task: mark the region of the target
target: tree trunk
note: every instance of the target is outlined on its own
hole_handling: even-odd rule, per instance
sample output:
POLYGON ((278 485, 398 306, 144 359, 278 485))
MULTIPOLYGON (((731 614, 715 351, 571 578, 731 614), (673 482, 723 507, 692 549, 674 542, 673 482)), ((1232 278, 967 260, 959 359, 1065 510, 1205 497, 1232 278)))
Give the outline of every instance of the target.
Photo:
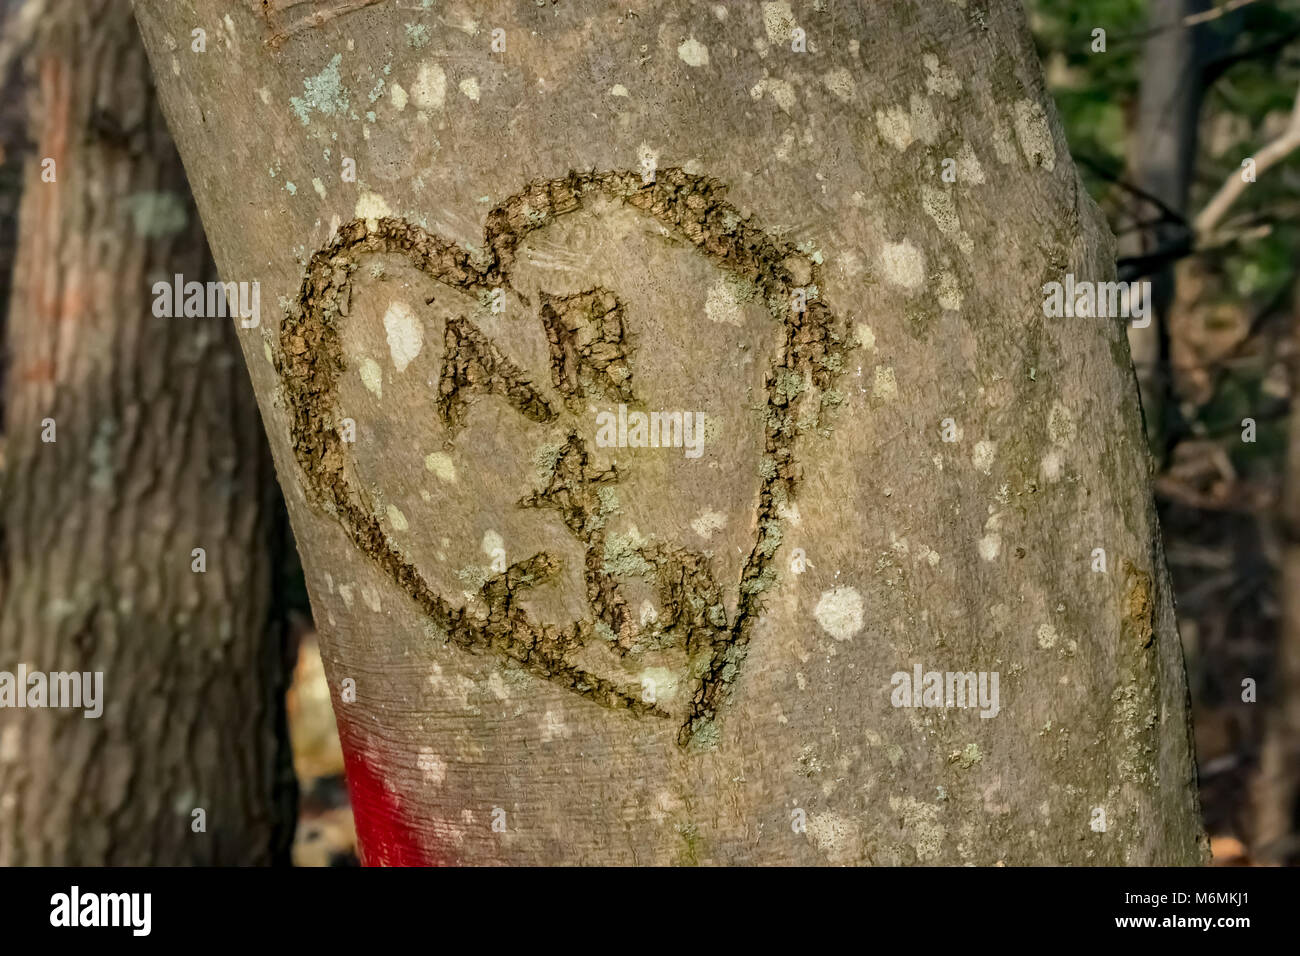
POLYGON ((1292 308, 1297 317, 1292 322, 1290 348, 1287 353, 1291 400, 1279 519, 1283 542, 1277 586, 1281 599, 1282 610, 1279 622, 1275 672, 1269 680, 1261 681, 1267 703, 1266 723, 1252 795, 1255 814, 1252 848, 1255 858, 1285 864, 1300 854, 1300 835, 1295 824, 1300 810, 1300 696, 1294 692, 1300 685, 1300 294, 1292 294, 1292 308))
POLYGON ((27 158, 8 344, 11 366, 6 399, 7 468, 1 497, 8 586, 0 613, 0 670, 103 672, 102 717, 85 717, 82 710, 0 710, 0 865, 251 864, 287 861, 296 797, 282 710, 287 671, 277 594, 287 533, 259 416, 233 330, 221 319, 156 318, 152 285, 178 273, 193 279, 216 278, 184 173, 159 111, 143 49, 126 0, 41 4, 33 12, 37 29, 25 61, 30 78, 33 154, 27 158), (206 572, 196 572, 196 548, 205 549, 206 572), (52 182, 42 179, 45 159, 54 161, 52 182))
POLYGON ((1177 298, 1177 261, 1191 241, 1189 198, 1196 162, 1200 112, 1206 89, 1204 71, 1211 51, 1218 46, 1213 32, 1206 26, 1185 26, 1185 20, 1210 8, 1210 0, 1152 0, 1149 17, 1151 34, 1143 45, 1139 103, 1134 122, 1130 156, 1132 184, 1150 198, 1135 200, 1133 214, 1135 222, 1150 224, 1133 232, 1130 248, 1120 250, 1127 255, 1169 256, 1146 277, 1152 282, 1152 321, 1143 328, 1131 327, 1129 333, 1152 448, 1162 460, 1179 436, 1179 416, 1173 364, 1178 359, 1173 324, 1177 298))
POLYGON ((301 550, 346 756, 365 863, 1194 863, 1203 859, 1183 672, 1128 350, 1117 322, 1043 318, 1045 281, 1113 277, 1113 241, 1073 168, 1017 3, 701 6, 669 1, 636 14, 592 4, 429 5, 137 0, 137 17, 223 278, 260 284, 265 322, 241 335, 301 550), (896 673, 999 673, 1000 707, 894 707, 896 673), (702 448, 687 427, 652 446, 633 412, 704 413, 702 448), (192 52, 191 31, 202 27, 208 52, 192 52), (1107 572, 1092 572, 1094 548, 1105 548, 1107 572))

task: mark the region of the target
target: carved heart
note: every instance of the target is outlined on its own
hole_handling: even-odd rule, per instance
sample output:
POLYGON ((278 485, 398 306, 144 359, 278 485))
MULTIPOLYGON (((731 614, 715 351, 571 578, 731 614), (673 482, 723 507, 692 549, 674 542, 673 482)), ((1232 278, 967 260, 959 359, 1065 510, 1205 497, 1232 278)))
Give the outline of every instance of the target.
MULTIPOLYGON (((759 493, 753 510, 754 543, 743 563, 732 621, 728 621, 709 555, 656 544, 637 548, 636 560, 673 612, 655 634, 685 651, 695 683, 677 740, 684 746, 713 721, 743 663, 751 627, 761 612, 761 593, 775 577, 773 560, 781 539, 783 506, 792 501, 799 476, 793 451, 800 431, 817 422, 795 409, 801 390, 821 408, 851 346, 844 324, 816 293, 816 266, 789 243, 758 228, 722 199, 726 189, 716 181, 672 168, 647 185, 637 173, 611 170, 534 183, 491 210, 486 220, 484 252, 477 256, 400 218, 350 221, 310 260, 297 302, 281 325, 276 363, 292 418, 291 438, 310 502, 334 514, 352 541, 419 605, 449 641, 467 650, 503 654, 534 674, 604 706, 641 716, 673 716, 641 696, 639 688, 591 672, 573 659, 588 643, 619 635, 616 654, 637 654, 638 637, 616 575, 609 574, 599 520, 599 491, 620 479, 618 468, 596 468, 586 443, 574 430, 557 456, 547 485, 519 502, 520 507, 554 508, 587 555, 585 577, 591 618, 560 626, 536 623, 519 604, 519 594, 556 573, 557 561, 540 552, 487 580, 481 593, 486 612, 451 603, 393 544, 356 480, 352 453, 340 435, 337 383, 346 365, 337 328, 349 313, 353 273, 365 255, 399 254, 438 283, 473 295, 508 289, 517 249, 527 235, 582 207, 591 196, 615 199, 651 218, 727 272, 758 289, 784 327, 784 342, 769 366, 759 493)), ((540 314, 550 348, 552 383, 566 405, 580 405, 588 396, 632 403, 636 392, 621 303, 613 293, 597 287, 573 296, 541 295, 540 314)), ((467 404, 474 393, 497 395, 531 423, 556 422, 562 411, 470 320, 461 316, 445 322, 443 363, 434 409, 451 433, 462 425, 467 404)))

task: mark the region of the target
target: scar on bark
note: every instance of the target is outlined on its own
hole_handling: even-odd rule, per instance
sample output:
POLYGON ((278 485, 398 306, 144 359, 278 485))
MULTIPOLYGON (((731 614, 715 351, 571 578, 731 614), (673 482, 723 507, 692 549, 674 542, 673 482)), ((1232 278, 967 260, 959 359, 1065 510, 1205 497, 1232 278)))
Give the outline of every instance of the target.
MULTIPOLYGON (((669 167, 647 185, 637 171, 575 172, 559 179, 533 181, 487 214, 484 253, 478 256, 403 219, 353 220, 339 229, 330 243, 312 256, 296 302, 281 324, 275 360, 291 416, 291 441, 310 499, 336 516, 353 542, 415 600, 450 642, 470 651, 497 653, 593 702, 636 715, 670 716, 642 700, 636 687, 621 686, 572 664, 570 654, 597 639, 597 621, 615 632, 618 653, 628 654, 629 609, 605 569, 600 486, 618 481, 617 472, 592 470, 582 440, 571 434, 546 487, 520 504, 558 509, 567 528, 587 546, 586 581, 594 618, 555 628, 531 621, 516 597, 555 571, 550 555, 538 554, 488 582, 481 593, 487 613, 454 606, 437 593, 388 538, 367 498, 352 477, 351 451, 338 434, 337 379, 346 366, 337 331, 361 257, 397 253, 438 282, 472 295, 507 286, 518 247, 530 233, 581 207, 589 194, 614 198, 654 219, 734 276, 756 286, 785 332, 766 375, 766 413, 759 469, 762 478, 754 512, 755 541, 742 566, 735 617, 728 623, 710 561, 698 553, 653 544, 637 550, 666 610, 664 640, 704 657, 677 739, 685 747, 713 724, 744 662, 753 623, 762 612, 762 593, 774 583, 784 508, 798 489, 796 396, 778 384, 797 376, 827 391, 840 373, 851 342, 846 323, 816 296, 795 309, 793 292, 816 284, 818 269, 792 245, 761 229, 724 200, 725 187, 716 180, 669 167), (790 266, 803 262, 798 278, 790 266)), ((552 380, 567 403, 590 391, 621 398, 631 394, 631 369, 622 304, 606 289, 592 289, 575 295, 544 297, 541 316, 550 347, 552 380)), ((439 388, 438 413, 453 425, 474 392, 498 393, 530 421, 551 421, 556 412, 494 345, 462 317, 447 323, 447 358, 439 388)))
POLYGON ((581 407, 584 396, 593 393, 617 402, 632 402, 630 351, 627 341, 623 305, 613 293, 600 287, 568 296, 541 295, 541 318, 549 345, 553 385, 571 407, 581 407))
POLYGON ((535 389, 526 375, 512 362, 471 322, 461 316, 447 320, 444 333, 444 359, 438 387, 437 409, 441 419, 453 434, 463 426, 468 393, 496 394, 503 397, 526 418, 536 423, 547 423, 556 419, 556 414, 544 397, 535 389))
POLYGON ((338 18, 384 1, 379 0, 317 0, 247 0, 255 14, 266 24, 269 35, 263 44, 277 50, 292 35, 317 27, 338 18), (300 6, 308 6, 311 11, 286 25, 283 16, 284 12, 300 6))

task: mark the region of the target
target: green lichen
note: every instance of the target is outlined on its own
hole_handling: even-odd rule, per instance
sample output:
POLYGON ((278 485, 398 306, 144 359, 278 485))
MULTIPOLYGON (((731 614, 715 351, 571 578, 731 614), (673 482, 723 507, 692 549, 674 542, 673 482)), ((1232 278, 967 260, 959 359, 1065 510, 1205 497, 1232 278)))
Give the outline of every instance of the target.
POLYGON ((470 590, 477 591, 481 589, 487 581, 489 576, 488 570, 480 566, 467 566, 456 571, 456 576, 470 590))
POLYGON ((603 569, 605 573, 621 576, 645 577, 651 574, 653 570, 652 566, 640 553, 641 542, 637 537, 610 532, 606 536, 603 569))
POLYGON ((310 125, 310 115, 312 111, 331 116, 348 113, 350 101, 346 90, 343 86, 340 73, 342 54, 335 54, 326 67, 318 75, 304 79, 304 94, 300 97, 291 97, 290 105, 304 126, 310 125))
POLYGON ((762 522, 762 533, 759 545, 760 552, 770 558, 779 549, 783 534, 781 524, 778 520, 769 519, 762 522))
POLYGON ((768 566, 758 575, 747 579, 742 582, 740 588, 741 592, 747 594, 757 594, 773 586, 778 578, 774 567, 768 566))
POLYGON ((533 459, 534 472, 539 483, 543 486, 547 485, 553 477, 558 459, 565 445, 563 441, 543 444, 534 452, 533 459))
POLYGON ((408 45, 413 49, 420 49, 427 45, 429 41, 429 32, 428 27, 424 24, 405 24, 405 31, 408 45))
POLYGON ((787 403, 794 401, 807 387, 803 376, 797 372, 783 368, 778 370, 776 378, 773 384, 776 392, 785 398, 787 403))

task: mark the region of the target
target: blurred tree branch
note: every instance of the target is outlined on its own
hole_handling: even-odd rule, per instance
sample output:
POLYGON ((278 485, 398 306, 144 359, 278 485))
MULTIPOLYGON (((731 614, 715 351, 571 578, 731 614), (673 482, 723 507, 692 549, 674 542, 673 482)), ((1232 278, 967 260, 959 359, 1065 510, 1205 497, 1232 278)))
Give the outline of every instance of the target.
MULTIPOLYGON (((1239 169, 1232 173, 1193 221, 1193 228, 1197 245, 1205 243, 1228 210, 1250 184, 1239 169)), ((1260 150, 1254 157, 1256 178, 1286 157, 1300 145, 1300 91, 1298 91, 1289 122, 1283 133, 1260 150)))

